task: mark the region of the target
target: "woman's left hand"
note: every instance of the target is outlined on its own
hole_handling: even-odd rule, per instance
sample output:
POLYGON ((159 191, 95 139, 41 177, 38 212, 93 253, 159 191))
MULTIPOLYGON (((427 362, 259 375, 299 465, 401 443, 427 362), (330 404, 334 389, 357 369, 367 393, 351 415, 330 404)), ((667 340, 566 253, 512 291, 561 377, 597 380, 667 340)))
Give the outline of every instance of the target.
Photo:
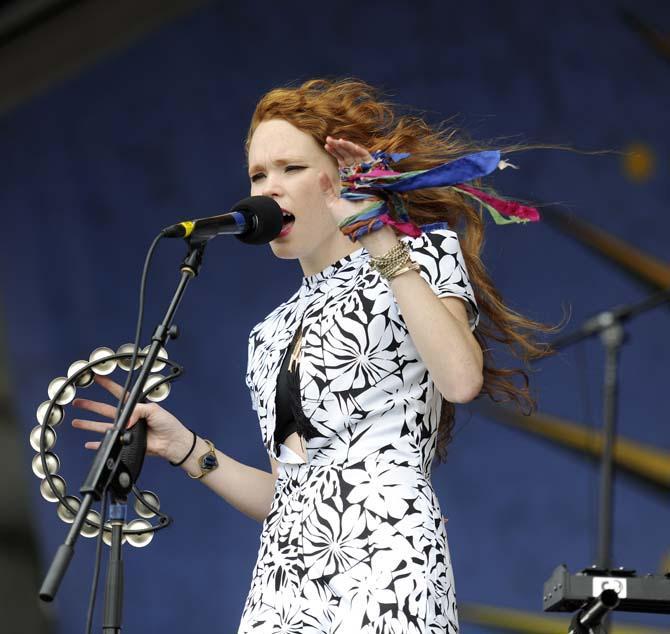
MULTIPOLYGON (((325 196, 328 207, 336 223, 340 222, 355 213, 359 212, 377 199, 370 199, 358 201, 348 200, 340 197, 340 182, 333 183, 327 173, 321 173, 319 183, 325 196)), ((339 169, 352 166, 358 163, 370 161, 372 157, 369 151, 361 146, 349 141, 328 136, 324 147, 327 152, 337 160, 339 169)))

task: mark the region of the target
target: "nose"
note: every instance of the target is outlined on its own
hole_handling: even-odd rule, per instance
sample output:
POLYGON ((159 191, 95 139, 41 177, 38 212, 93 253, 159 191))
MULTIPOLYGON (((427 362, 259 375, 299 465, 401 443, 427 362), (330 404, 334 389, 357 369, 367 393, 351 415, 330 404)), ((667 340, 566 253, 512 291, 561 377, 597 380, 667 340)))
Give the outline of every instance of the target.
POLYGON ((264 180, 262 188, 261 195, 270 197, 275 198, 279 198, 283 193, 281 186, 277 178, 267 176, 264 180))

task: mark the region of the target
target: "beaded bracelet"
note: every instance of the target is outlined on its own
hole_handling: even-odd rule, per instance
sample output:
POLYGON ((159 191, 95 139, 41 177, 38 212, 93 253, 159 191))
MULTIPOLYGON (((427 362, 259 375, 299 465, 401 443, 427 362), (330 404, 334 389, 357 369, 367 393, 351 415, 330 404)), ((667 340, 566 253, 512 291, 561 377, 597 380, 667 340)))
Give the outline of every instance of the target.
POLYGON ((193 439, 191 447, 185 457, 181 461, 174 463, 176 462, 169 461, 170 465, 177 467, 182 465, 186 461, 193 451, 195 447, 197 440, 197 435, 193 430, 189 428, 193 435, 193 439))

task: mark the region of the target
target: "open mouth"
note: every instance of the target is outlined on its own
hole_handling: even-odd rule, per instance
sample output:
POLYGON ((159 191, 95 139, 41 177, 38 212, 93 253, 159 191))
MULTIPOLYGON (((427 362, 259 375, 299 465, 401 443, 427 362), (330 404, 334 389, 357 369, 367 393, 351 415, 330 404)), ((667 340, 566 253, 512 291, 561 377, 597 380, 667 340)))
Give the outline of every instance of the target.
POLYGON ((295 221, 295 216, 286 210, 282 209, 283 225, 278 237, 282 238, 286 236, 291 230, 295 221))
POLYGON ((295 216, 289 212, 283 209, 282 208, 283 221, 283 225, 284 227, 294 222, 295 220, 295 216))

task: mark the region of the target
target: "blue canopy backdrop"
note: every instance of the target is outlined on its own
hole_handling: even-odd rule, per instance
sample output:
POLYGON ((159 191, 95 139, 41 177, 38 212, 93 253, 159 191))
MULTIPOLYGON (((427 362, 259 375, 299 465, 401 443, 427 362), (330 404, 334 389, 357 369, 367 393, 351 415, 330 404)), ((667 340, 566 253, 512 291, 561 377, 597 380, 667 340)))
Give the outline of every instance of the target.
MULTIPOLYGON (((2 306, 7 327, 16 410, 26 438, 50 381, 100 345, 116 347, 133 339, 141 267, 147 246, 159 229, 178 220, 221 213, 249 192, 242 144, 256 99, 275 86, 316 77, 357 76, 386 90, 394 101, 421 109, 434 122, 450 117, 475 138, 512 137, 513 141, 571 145, 579 149, 617 151, 599 155, 540 149, 513 155, 519 170, 507 170, 494 181, 503 194, 555 205, 670 265, 669 160, 670 64, 623 20, 616 3, 449 2, 362 4, 345 0, 339 3, 211 3, 0 118, 3 171, 0 205, 6 228, 1 254, 2 306), (635 145, 639 161, 622 153, 635 145)), ((460 604, 480 604, 540 613, 543 582, 561 562, 575 572, 595 560, 597 469, 584 457, 502 426, 468 406, 461 408, 448 462, 432 474, 447 524, 460 604)), ((201 275, 192 282, 176 318, 182 336, 169 346, 169 355, 187 368, 164 405, 236 461, 270 470, 244 380, 248 330, 295 290, 302 276, 297 262, 276 260, 268 247, 246 246, 229 237, 210 243, 201 275)), ((260 527, 179 471, 149 458, 140 485, 156 492, 175 523, 143 550, 126 547, 125 629, 129 632, 236 631, 257 551, 260 527)), ((510 306, 534 318, 556 324, 570 306, 570 330, 595 311, 644 298, 649 289, 596 253, 544 223, 522 226, 488 225, 485 263, 510 306)), ((670 450, 667 412, 663 399, 670 381, 669 307, 645 313, 630 324, 622 358, 619 427, 621 435, 661 450, 670 450)), ((542 411, 592 427, 600 426, 603 353, 596 339, 537 364, 532 379, 542 411)), ((660 572, 670 549, 669 499, 621 476, 616 484, 614 563, 646 572, 660 572)), ((61 633, 82 631, 93 566, 94 540, 81 539, 54 609, 61 633)), ((160 245, 149 279, 144 344, 176 286, 185 245, 178 241, 160 245)), ((67 530, 31 479, 30 495, 45 568, 67 530)), ((58 451, 71 492, 81 482, 93 454, 82 449, 87 434, 60 426, 58 451)), ((636 1, 638 14, 661 31, 670 32, 670 5, 636 1)), ((668 618, 624 615, 619 619, 668 628, 668 618)), ((463 632, 491 631, 462 618, 463 632)), ((22 448, 28 473, 33 452, 26 441, 22 448)))

